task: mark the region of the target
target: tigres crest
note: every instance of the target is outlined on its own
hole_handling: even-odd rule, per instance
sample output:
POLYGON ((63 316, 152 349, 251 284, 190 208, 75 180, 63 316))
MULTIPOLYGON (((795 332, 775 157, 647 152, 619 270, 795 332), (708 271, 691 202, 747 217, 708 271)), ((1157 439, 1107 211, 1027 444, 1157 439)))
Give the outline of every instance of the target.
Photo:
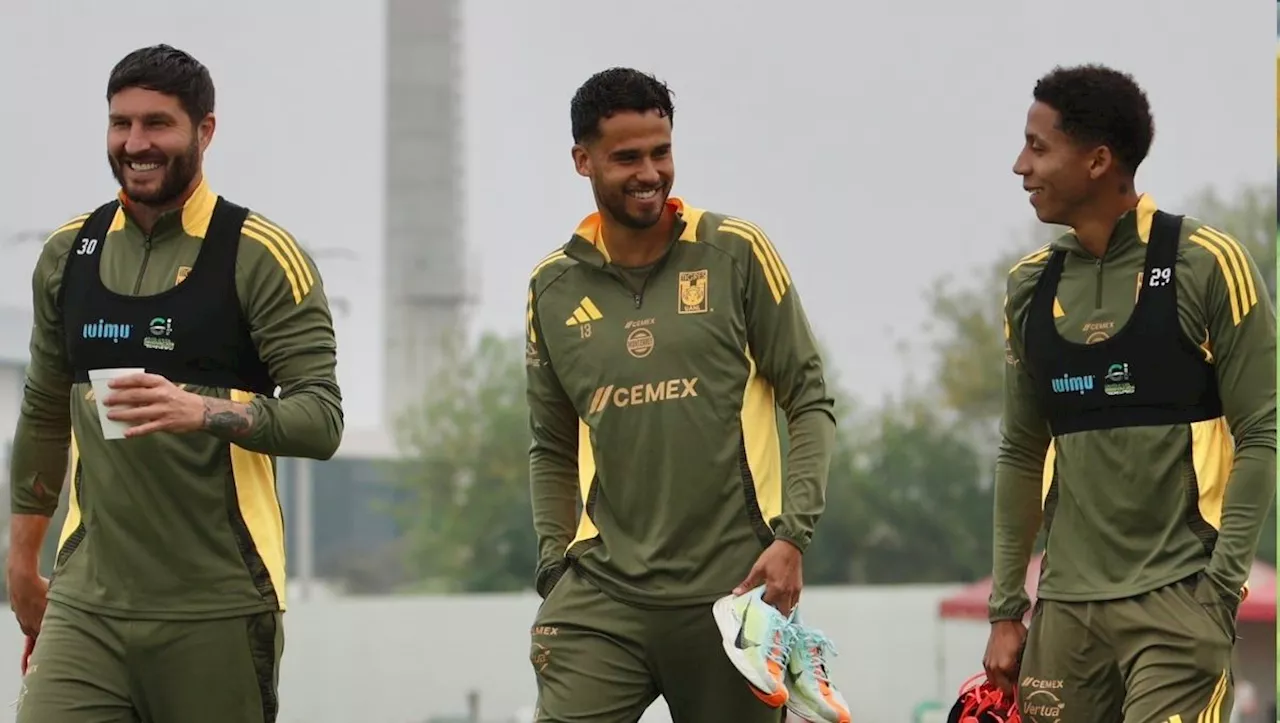
POLYGON ((680 272, 678 284, 678 314, 705 313, 708 309, 708 270, 701 270, 680 272))

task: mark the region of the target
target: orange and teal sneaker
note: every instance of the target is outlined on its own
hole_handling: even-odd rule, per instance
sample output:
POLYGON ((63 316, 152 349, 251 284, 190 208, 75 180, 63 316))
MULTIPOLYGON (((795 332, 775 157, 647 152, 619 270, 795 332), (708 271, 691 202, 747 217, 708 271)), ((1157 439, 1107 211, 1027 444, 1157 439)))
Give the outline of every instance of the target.
POLYGON ((843 696, 832 684, 827 663, 827 655, 836 655, 834 645, 821 631, 804 627, 798 620, 798 614, 793 614, 796 632, 793 639, 793 646, 789 658, 787 683, 789 691, 786 707, 801 718, 812 723, 852 723, 849 707, 843 696))
POLYGON ((725 652, 729 659, 746 680, 757 697, 772 708, 780 708, 787 703, 789 695, 787 684, 788 659, 794 647, 795 629, 790 619, 761 599, 765 587, 761 586, 738 596, 730 595, 722 598, 713 605, 713 614, 720 631, 725 652))

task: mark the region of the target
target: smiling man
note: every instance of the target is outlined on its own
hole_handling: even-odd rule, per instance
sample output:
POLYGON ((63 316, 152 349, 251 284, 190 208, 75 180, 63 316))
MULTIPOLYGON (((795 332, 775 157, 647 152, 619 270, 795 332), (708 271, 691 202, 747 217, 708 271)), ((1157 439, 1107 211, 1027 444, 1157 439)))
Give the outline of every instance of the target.
POLYGON ((224 723, 271 723, 277 716, 276 686, 282 650, 285 596, 283 528, 275 484, 275 456, 330 458, 344 429, 341 398, 335 375, 336 340, 318 269, 293 237, 274 222, 214 194, 205 184, 201 162, 214 134, 214 85, 206 68, 181 50, 159 45, 135 51, 119 62, 108 79, 107 159, 121 188, 118 199, 63 224, 46 242, 33 275, 34 315, 27 379, 12 452, 10 547, 6 574, 11 604, 22 630, 36 641, 23 682, 18 723, 224 723), (69 505, 50 582, 40 577, 38 553, 70 468, 69 505), (88 376, 95 369, 145 369, 115 380, 106 399, 95 395, 88 376), (110 419, 129 425, 124 439, 106 438, 96 409, 105 404, 110 419))
POLYGON ((1005 402, 995 484, 994 577, 989 616, 992 624, 984 665, 991 682, 1017 694, 1026 719, 1147 723, 1228 719, 1232 705, 1231 662, 1237 610, 1276 484, 1276 339, 1274 310, 1262 277, 1247 249, 1221 228, 1161 210, 1135 187, 1135 175, 1153 143, 1154 126, 1145 94, 1128 75, 1103 66, 1057 68, 1039 80, 1026 121, 1025 143, 1014 165, 1040 221, 1071 227, 1060 239, 1018 261, 1008 277, 1006 304, 1005 402), (1045 552, 1029 634, 1022 621, 1030 606, 1023 582, 1037 532, 1044 526, 1045 552))
POLYGON ((661 694, 676 721, 779 721, 782 703, 806 701, 814 707, 843 705, 825 683, 821 639, 788 622, 802 588, 801 561, 823 508, 835 424, 820 357, 790 274, 764 231, 750 221, 697 209, 670 195, 674 181, 671 96, 665 84, 635 69, 615 68, 596 74, 580 86, 571 103, 574 167, 591 185, 598 209, 579 224, 568 242, 536 265, 528 291, 526 364, 533 441, 530 454, 533 515, 540 551, 535 587, 545 599, 533 628, 531 656, 539 684, 539 722, 632 723, 661 694), (760 587, 764 597, 740 596, 751 613, 753 641, 735 640, 737 625, 723 638, 712 604, 735 590, 760 587), (785 480, 781 466, 778 406, 786 413, 791 448, 785 480), (789 660, 798 674, 786 681, 789 660), (742 674, 758 683, 754 695, 742 674))

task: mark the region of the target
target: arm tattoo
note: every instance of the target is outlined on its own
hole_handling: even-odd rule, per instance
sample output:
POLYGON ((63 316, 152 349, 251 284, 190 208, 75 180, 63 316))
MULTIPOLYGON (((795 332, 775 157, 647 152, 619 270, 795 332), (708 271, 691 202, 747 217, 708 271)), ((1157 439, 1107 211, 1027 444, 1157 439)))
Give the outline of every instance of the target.
POLYGON ((203 429, 216 434, 223 434, 233 436, 242 436, 248 433, 253 427, 253 414, 251 405, 206 397, 204 401, 203 424, 203 429))

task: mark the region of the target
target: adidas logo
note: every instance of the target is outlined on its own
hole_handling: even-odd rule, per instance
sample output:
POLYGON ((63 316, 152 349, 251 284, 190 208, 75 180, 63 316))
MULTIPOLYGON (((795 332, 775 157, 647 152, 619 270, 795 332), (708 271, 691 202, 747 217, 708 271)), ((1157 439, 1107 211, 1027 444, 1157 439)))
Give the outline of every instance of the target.
POLYGON ((602 319, 602 314, 593 302, 587 297, 583 297, 578 307, 574 309, 573 313, 565 322, 565 326, 573 326, 602 319))

